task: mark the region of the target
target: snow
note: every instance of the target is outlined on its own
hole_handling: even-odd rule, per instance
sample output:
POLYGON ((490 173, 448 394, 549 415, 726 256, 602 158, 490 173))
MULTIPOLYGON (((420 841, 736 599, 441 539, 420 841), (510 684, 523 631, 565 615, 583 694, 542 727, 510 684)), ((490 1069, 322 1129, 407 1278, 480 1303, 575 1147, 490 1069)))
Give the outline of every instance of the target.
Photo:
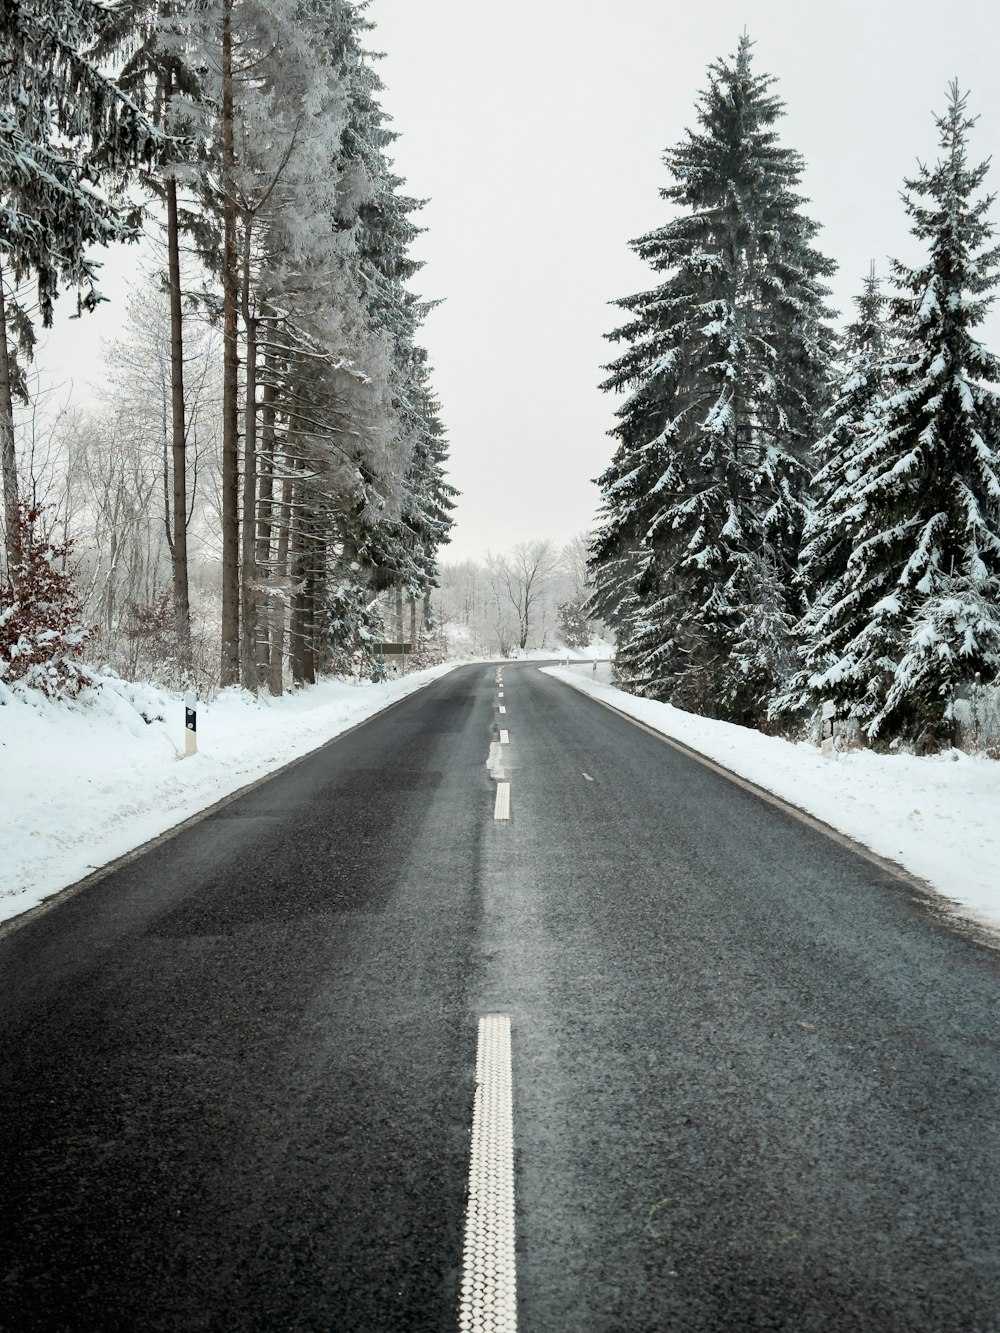
POLYGON ((1000 763, 954 750, 933 757, 853 751, 823 758, 817 745, 766 736, 749 729, 687 713, 669 705, 629 695, 572 668, 558 667, 546 670, 665 735, 672 737, 818 818, 920 878, 954 904, 964 916, 994 927, 1000 926, 1000 826, 995 815, 1000 806, 1000 763))
POLYGON ((198 708, 198 755, 184 759, 184 706, 182 696, 108 677, 73 702, 50 703, 33 691, 22 697, 0 686, 0 804, 4 821, 0 852, 0 921, 14 916, 238 790, 312 750, 451 669, 450 663, 382 683, 356 685, 332 679, 276 699, 256 699, 242 690, 228 690, 198 708))

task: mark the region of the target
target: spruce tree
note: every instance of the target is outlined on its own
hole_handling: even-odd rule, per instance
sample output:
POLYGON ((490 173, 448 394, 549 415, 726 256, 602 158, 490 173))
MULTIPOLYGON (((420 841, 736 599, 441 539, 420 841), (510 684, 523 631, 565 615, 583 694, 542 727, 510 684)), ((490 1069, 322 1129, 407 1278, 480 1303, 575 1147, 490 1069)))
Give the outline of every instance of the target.
POLYGON ((332 584, 361 572, 375 591, 397 586, 410 598, 426 598, 436 581, 437 551, 448 538, 456 493, 443 477, 448 450, 437 399, 430 386, 427 354, 418 342, 420 325, 433 303, 422 299, 407 286, 422 265, 411 256, 411 245, 421 230, 413 218, 423 202, 409 196, 388 155, 396 136, 378 99, 384 89, 372 56, 363 47, 364 35, 373 28, 362 6, 340 0, 312 0, 324 14, 326 40, 333 62, 342 72, 346 94, 346 121, 342 138, 343 172, 353 186, 335 222, 351 231, 356 249, 356 269, 361 301, 374 330, 387 341, 397 449, 409 459, 400 483, 399 504, 358 507, 353 529, 346 530, 332 584))
POLYGON ((7 334, 14 332, 21 353, 29 356, 33 338, 25 308, 4 292, 4 282, 36 281, 42 324, 50 326, 60 282, 77 287, 79 307, 91 309, 100 299, 96 278, 99 265, 92 247, 137 237, 138 217, 131 205, 113 192, 129 167, 140 161, 150 162, 162 146, 162 137, 94 58, 106 29, 117 22, 114 9, 95 0, 5 0, 0 7, 0 467, 4 496, 5 554, 10 576, 18 569, 18 487, 13 424, 13 394, 23 389, 22 371, 11 352, 7 334))
POLYGON ((887 367, 893 381, 869 439, 856 457, 851 551, 845 571, 822 595, 828 608, 818 625, 814 659, 825 663, 809 680, 811 691, 840 699, 846 712, 862 721, 870 738, 886 742, 898 738, 932 745, 948 739, 954 690, 979 672, 992 677, 1000 666, 1000 405, 995 385, 1000 383, 1000 363, 972 333, 987 313, 1000 277, 1000 253, 988 215, 993 196, 977 195, 990 164, 968 165, 967 139, 974 122, 966 113, 966 98, 953 83, 947 112, 937 119, 942 156, 932 168, 922 164, 903 195, 914 235, 927 246, 927 259, 915 269, 894 261, 890 307, 901 345, 899 357, 887 367))
POLYGON ((818 704, 821 699, 839 700, 839 691, 833 679, 809 686, 810 679, 832 663, 826 636, 832 619, 847 617, 850 607, 836 604, 837 588, 846 571, 861 510, 858 503, 859 456, 870 441, 889 384, 890 330, 886 315, 886 301, 873 265, 860 295, 855 298, 856 319, 845 329, 831 387, 831 401, 821 421, 826 430, 815 446, 814 463, 819 466, 812 480, 813 503, 804 531, 798 578, 807 608, 795 629, 801 664, 775 702, 772 711, 777 714, 818 704))
POLYGON ((604 388, 630 394, 618 413, 616 456, 600 481, 603 494, 601 525, 593 546, 594 609, 614 624, 632 688, 701 711, 751 723, 761 716, 779 662, 785 658, 791 614, 797 610, 793 580, 805 515, 807 456, 824 402, 826 369, 832 346, 823 280, 835 267, 810 244, 819 229, 805 214, 797 189, 804 165, 799 154, 781 145, 774 127, 784 111, 770 77, 753 73, 750 38, 744 35, 733 60, 714 63, 698 106, 698 126, 664 157, 674 182, 660 193, 677 215, 632 245, 663 279, 656 288, 617 302, 632 318, 611 336, 629 346, 611 367, 604 388))

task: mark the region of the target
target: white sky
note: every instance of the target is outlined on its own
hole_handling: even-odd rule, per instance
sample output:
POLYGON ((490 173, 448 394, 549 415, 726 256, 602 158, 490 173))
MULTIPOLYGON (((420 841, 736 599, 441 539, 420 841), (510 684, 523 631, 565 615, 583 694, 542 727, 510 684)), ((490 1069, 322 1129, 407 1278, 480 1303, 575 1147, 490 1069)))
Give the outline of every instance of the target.
MULTIPOLYGON (((756 69, 776 75, 787 113, 780 126, 783 142, 805 155, 808 211, 824 227, 817 244, 840 265, 833 303, 846 312, 872 259, 884 272, 886 255, 915 258, 899 194, 904 176, 938 150, 932 112, 944 110, 949 80, 957 77, 980 121, 971 146, 976 161, 990 155, 1000 139, 1000 85, 995 72, 1000 29, 995 0, 966 0, 952 11, 929 0, 742 0, 702 4, 660 0, 514 0, 372 0, 370 46, 383 52, 384 105, 400 134, 394 158, 411 194, 428 199, 415 252, 426 266, 414 284, 424 296, 443 299, 423 329, 451 443, 451 480, 462 491, 448 562, 546 535, 561 543, 591 526, 598 496, 592 480, 610 458, 614 401, 596 388, 613 348, 602 337, 618 320, 608 301, 650 285, 649 273, 626 244, 667 217, 657 192, 668 181, 660 156, 694 121, 694 104, 710 62, 733 51, 744 26, 755 41, 756 69)), ((83 379, 95 376, 94 352, 101 336, 113 337, 122 306, 118 303, 86 321, 71 341, 60 329, 39 363, 83 379)), ((987 339, 1000 352, 1000 317, 995 317, 987 339)), ((988 183, 1000 189, 1000 164, 988 183)))

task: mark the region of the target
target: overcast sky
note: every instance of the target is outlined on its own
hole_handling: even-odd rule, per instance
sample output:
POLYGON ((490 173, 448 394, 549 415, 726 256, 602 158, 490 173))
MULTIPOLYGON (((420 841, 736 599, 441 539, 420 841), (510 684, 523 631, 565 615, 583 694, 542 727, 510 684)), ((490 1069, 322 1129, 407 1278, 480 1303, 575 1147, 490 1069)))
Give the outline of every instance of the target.
MULTIPOLYGON (((592 524, 598 493, 592 482, 610 458, 614 401, 596 388, 611 350, 602 335, 617 323, 608 301, 651 285, 649 271, 628 251, 627 241, 666 220, 658 189, 668 182, 660 157, 694 122, 694 103, 711 61, 732 52, 745 26, 755 42, 756 70, 776 75, 787 113, 779 126, 783 142, 805 155, 808 213, 824 227, 816 244, 839 264, 833 304, 846 311, 872 259, 883 272, 887 256, 916 257, 898 192, 919 158, 932 160, 938 147, 932 113, 944 110, 949 80, 957 77, 980 121, 971 144, 976 159, 991 156, 1000 138, 997 0, 967 0, 953 9, 927 0, 759 0, 755 3, 606 0, 372 0, 370 46, 383 52, 384 105, 400 135, 394 159, 412 194, 428 200, 415 253, 426 264, 414 285, 424 296, 443 300, 423 329, 450 438, 452 482, 462 491, 447 560, 472 557, 538 536, 563 542, 592 524)), ((73 346, 60 338, 52 356, 85 377, 98 333, 114 334, 115 311, 106 309, 73 346)), ((993 319, 987 339, 1000 352, 1000 318, 993 319)), ((1000 189, 1000 162, 988 183, 1000 189)))

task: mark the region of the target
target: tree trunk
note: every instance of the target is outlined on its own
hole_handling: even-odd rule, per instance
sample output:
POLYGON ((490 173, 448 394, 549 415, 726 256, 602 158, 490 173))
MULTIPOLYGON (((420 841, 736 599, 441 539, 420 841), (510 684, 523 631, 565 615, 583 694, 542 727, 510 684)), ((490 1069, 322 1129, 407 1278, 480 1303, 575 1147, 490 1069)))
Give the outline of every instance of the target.
MULTIPOLYGON (((281 516, 272 574, 275 583, 284 584, 287 578, 293 491, 292 472, 294 461, 286 451, 285 462, 285 475, 282 481, 281 498, 281 516)), ((270 620, 268 688, 272 695, 279 696, 283 691, 283 658, 285 634, 285 596, 273 597, 270 620)))
POLYGON ((9 358, 6 307, 3 271, 0 267, 0 471, 2 475, 4 510, 4 548, 8 579, 15 584, 19 558, 18 489, 14 431, 12 381, 9 358))
MULTIPOLYGON (((171 431, 172 481, 172 586, 175 632, 182 671, 189 676, 192 666, 188 569, 187 533, 186 423, 183 369, 183 339, 177 189, 174 177, 168 177, 166 183, 168 268, 170 320, 170 363, 172 418, 171 431)), ((172 83, 168 82, 168 102, 172 92, 172 83)))
POLYGON ((396 620, 398 632, 398 637, 400 642, 404 642, 404 592, 402 582, 396 586, 396 620))
POLYGON ((222 136, 224 193, 223 208, 224 247, 223 262, 223 425, 221 495, 222 501, 222 614, 220 682, 223 687, 236 684, 239 678, 240 654, 239 516, 238 361, 237 323, 239 288, 235 183, 232 26, 233 0, 223 0, 222 27, 222 136))
POLYGON ((257 687, 256 656, 256 628, 258 597, 256 590, 256 484, 257 476, 256 453, 256 319, 250 306, 252 220, 248 214, 244 220, 244 246, 241 287, 241 302, 246 341, 245 395, 242 502, 240 676, 243 687, 255 692, 257 687))
MULTIPOLYGON (((261 414, 261 440, 259 462, 259 502, 256 530, 255 566, 259 577, 266 576, 270 582, 274 572, 271 559, 273 516, 275 434, 274 427, 275 419, 274 386, 271 379, 269 354, 265 354, 265 382, 262 393, 261 414)), ((268 684, 269 669, 269 627, 268 602, 262 599, 258 604, 256 620, 256 673, 258 690, 268 684)))
POLYGON ((411 596, 409 600, 410 618, 410 628, 409 639, 413 651, 416 651, 417 637, 417 602, 415 596, 411 596))
POLYGON ((318 569, 320 561, 320 547, 313 529, 313 524, 309 523, 303 529, 303 555, 305 588, 303 594, 301 626, 302 642, 301 668, 303 683, 314 684, 317 678, 318 657, 315 630, 318 590, 318 569))
POLYGON ((305 682, 304 651, 305 592, 302 587, 305 573, 305 561, 303 527, 303 515, 301 497, 296 493, 295 521, 291 528, 290 547, 290 575, 296 590, 292 597, 289 630, 289 650, 293 685, 305 682))

